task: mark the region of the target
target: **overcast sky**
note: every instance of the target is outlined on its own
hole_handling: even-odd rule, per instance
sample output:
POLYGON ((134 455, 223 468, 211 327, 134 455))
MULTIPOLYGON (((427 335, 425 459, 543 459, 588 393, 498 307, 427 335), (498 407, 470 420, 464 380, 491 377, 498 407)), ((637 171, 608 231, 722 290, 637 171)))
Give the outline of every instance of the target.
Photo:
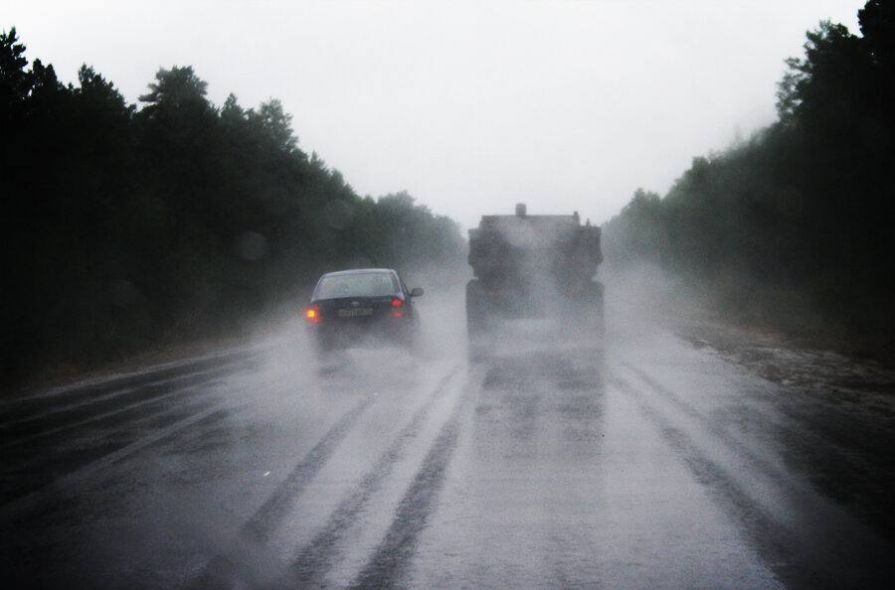
POLYGON ((801 56, 804 32, 826 17, 858 33, 856 14, 862 0, 664 0, 520 1, 514 2, 268 1, 77 1, 3 0, 0 28, 16 26, 30 58, 52 63, 63 81, 75 81, 77 68, 85 62, 114 82, 129 101, 135 102, 160 66, 191 65, 209 85, 210 98, 218 105, 232 91, 246 108, 274 96, 284 101, 304 151, 315 151, 331 166, 340 170, 358 193, 376 196, 405 189, 436 212, 450 215, 469 228, 482 213, 511 212, 516 201, 527 201, 530 213, 570 213, 573 209, 600 224, 618 212, 638 186, 664 193, 695 156, 726 147, 738 133, 744 136, 774 119, 774 92, 787 56, 801 56))

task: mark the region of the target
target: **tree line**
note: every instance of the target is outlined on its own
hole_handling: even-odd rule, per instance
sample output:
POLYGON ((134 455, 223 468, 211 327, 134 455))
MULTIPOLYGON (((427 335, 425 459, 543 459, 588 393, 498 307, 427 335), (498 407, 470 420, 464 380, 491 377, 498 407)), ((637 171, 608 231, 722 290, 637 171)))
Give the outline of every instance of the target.
POLYGON ((29 60, 14 28, 0 32, 0 184, 3 227, 2 337, 3 382, 14 383, 34 376, 49 367, 69 364, 79 369, 171 343, 231 334, 261 313, 295 302, 322 271, 348 266, 384 266, 402 269, 462 264, 466 245, 455 222, 418 204, 405 192, 375 198, 358 195, 337 170, 328 167, 316 154, 303 152, 280 100, 272 99, 255 108, 243 108, 232 93, 220 107, 207 99, 207 85, 189 66, 160 69, 137 105, 128 103, 112 82, 87 65, 80 67, 76 84, 61 84, 51 64, 29 60))
POLYGON ((749 318, 803 331, 809 318, 793 310, 813 310, 817 320, 844 336, 865 338, 868 346, 892 348, 895 331, 895 231, 895 1, 871 0, 858 12, 861 35, 852 34, 845 26, 825 21, 807 35, 804 57, 786 60, 787 69, 777 89, 777 122, 721 152, 697 158, 664 196, 639 189, 625 208, 605 226, 607 257, 623 266, 644 260, 666 269, 714 295, 723 308, 749 318))

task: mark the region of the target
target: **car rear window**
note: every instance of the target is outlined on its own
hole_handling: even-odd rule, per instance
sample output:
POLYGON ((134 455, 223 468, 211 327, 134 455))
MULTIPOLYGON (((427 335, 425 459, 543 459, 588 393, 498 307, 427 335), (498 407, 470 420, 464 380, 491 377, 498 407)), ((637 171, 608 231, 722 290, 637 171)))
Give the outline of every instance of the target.
POLYGON ((387 273, 358 273, 356 274, 324 276, 318 284, 315 295, 315 299, 327 299, 349 297, 372 297, 394 295, 397 291, 397 287, 391 275, 387 273))

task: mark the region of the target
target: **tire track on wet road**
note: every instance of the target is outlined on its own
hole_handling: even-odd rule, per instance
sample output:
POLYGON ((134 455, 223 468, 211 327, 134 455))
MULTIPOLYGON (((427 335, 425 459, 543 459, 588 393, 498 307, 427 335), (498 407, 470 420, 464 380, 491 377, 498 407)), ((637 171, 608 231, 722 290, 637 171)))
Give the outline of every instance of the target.
POLYGON ((189 376, 221 370, 225 371, 232 370, 235 365, 252 362, 261 354, 273 346, 266 345, 247 350, 242 350, 212 355, 184 362, 178 362, 150 367, 142 371, 81 382, 9 399, 0 399, 0 412, 6 415, 31 414, 42 409, 54 407, 64 401, 75 401, 75 403, 88 403, 92 400, 114 396, 147 386, 189 376))
MULTIPOLYGON (((628 362, 621 362, 622 366, 628 369, 647 385, 691 417, 703 423, 717 435, 730 443, 746 447, 747 443, 738 436, 718 426, 675 392, 657 381, 642 369, 628 362)), ((817 445, 823 446, 827 455, 834 455, 839 461, 851 464, 866 473, 870 471, 867 462, 858 457, 845 454, 842 449, 824 437, 803 428, 797 431, 780 421, 764 415, 764 422, 770 421, 779 430, 801 440, 803 444, 817 445)), ((758 462, 764 461, 754 452, 750 451, 752 460, 758 462)), ((765 462, 765 470, 769 472, 780 470, 765 462)))
POLYGON ((655 426, 674 453, 751 540, 770 568, 790 587, 841 587, 879 583, 892 575, 890 546, 793 475, 783 471, 758 455, 748 446, 713 424, 666 387, 652 388, 653 380, 642 380, 654 393, 636 387, 620 376, 614 375, 609 382, 635 402, 644 417, 655 426))
POLYGON ((194 398, 188 397, 179 405, 157 407, 124 420, 119 416, 115 416, 68 435, 33 441, 27 446, 4 450, 4 460, 0 474, 0 504, 13 500, 48 485, 61 475, 75 471, 95 460, 100 459, 139 440, 147 434, 164 429, 183 419, 208 409, 222 407, 213 396, 198 396, 194 398))
POLYGON ((412 560, 420 534, 426 529, 428 519, 432 515, 445 482, 447 470, 454 455, 462 426, 461 421, 466 404, 470 400, 472 388, 467 384, 448 419, 443 425, 416 475, 399 503, 391 524, 384 537, 367 563, 351 584, 350 588, 392 588, 400 585, 412 560))
POLYGON ((55 480, 51 483, 0 506, 0 523, 6 524, 43 503, 77 486, 83 485, 94 476, 110 467, 151 446, 171 438, 184 430, 201 422, 216 420, 225 417, 231 409, 215 406, 176 422, 113 452, 104 455, 55 480))
POLYGON ((42 435, 41 422, 48 423, 61 422, 61 425, 45 427, 47 431, 57 432, 70 428, 69 424, 78 425, 88 420, 98 412, 108 415, 125 412, 134 407, 139 407, 152 400, 166 398, 175 393, 183 393, 207 384, 218 377, 230 374, 239 366, 241 361, 234 361, 225 365, 206 370, 149 382, 138 386, 123 389, 67 404, 59 404, 60 400, 55 400, 55 404, 48 407, 35 414, 18 412, 18 417, 5 414, 6 421, 0 424, 0 433, 7 439, 0 445, 0 449, 19 445, 26 441, 42 435), (169 390, 170 386, 174 386, 175 390, 169 390), (101 411, 105 408, 110 408, 105 412, 101 411))
MULTIPOLYGON (((367 395, 362 401, 353 407, 341 417, 305 455, 273 493, 240 528, 237 539, 236 550, 243 545, 259 547, 265 544, 276 527, 288 513, 292 505, 302 494, 308 485, 322 468, 348 434, 361 416, 376 400, 376 395, 367 395)), ((229 582, 241 578, 238 574, 240 559, 236 553, 228 555, 217 555, 209 561, 191 585, 195 588, 205 588, 226 586, 229 582)))
POLYGON ((383 483, 392 473, 394 468, 406 452, 407 446, 418 437, 423 426, 437 402, 449 391, 449 386, 459 372, 460 366, 452 369, 436 386, 429 398, 415 413, 410 421, 398 434, 370 471, 362 479, 353 494, 341 502, 326 524, 297 555, 290 565, 287 578, 284 582, 284 586, 303 588, 313 588, 322 586, 326 575, 331 570, 333 553, 345 534, 355 523, 356 518, 364 509, 373 495, 381 488, 383 483))
MULTIPOLYGON (((792 473, 781 464, 772 462, 763 457, 767 451, 756 447, 742 434, 727 429, 697 410, 695 406, 687 401, 679 394, 659 382, 644 370, 628 362, 621 362, 622 366, 629 370, 646 385, 663 399, 698 423, 705 429, 750 462, 782 488, 793 490, 808 497, 815 497, 815 490, 808 481, 794 478, 792 473)), ((785 423, 766 413, 762 415, 764 424, 771 425, 789 441, 794 441, 800 448, 823 454, 826 459, 836 464, 838 473, 841 477, 848 476, 856 480, 862 480, 867 489, 874 490, 874 486, 867 484, 878 476, 878 471, 862 456, 850 453, 833 442, 811 430, 804 420, 785 423)))
POLYGON ((285 516, 294 501, 299 497, 310 482, 326 463, 342 440, 346 437, 365 410, 369 408, 377 398, 373 395, 369 395, 340 418, 294 468, 273 494, 268 499, 243 526, 242 533, 258 543, 266 541, 275 527, 285 516))
POLYGON ((119 408, 93 415, 77 421, 64 424, 17 438, 0 446, 2 450, 13 448, 43 438, 58 434, 84 426, 95 423, 136 410, 150 406, 177 396, 187 394, 204 393, 200 385, 190 385, 158 396, 154 396, 119 408))

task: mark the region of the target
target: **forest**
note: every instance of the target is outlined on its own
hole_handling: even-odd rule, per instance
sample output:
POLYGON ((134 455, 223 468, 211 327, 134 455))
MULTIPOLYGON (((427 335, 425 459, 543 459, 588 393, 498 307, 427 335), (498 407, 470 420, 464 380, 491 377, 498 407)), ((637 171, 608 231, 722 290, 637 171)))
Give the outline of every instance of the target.
POLYGON ((231 94, 221 106, 209 102, 206 83, 189 66, 160 69, 137 105, 129 104, 112 83, 86 64, 80 68, 76 84, 62 84, 50 64, 26 58, 26 48, 12 28, 0 32, 0 189, 5 246, 0 254, 6 279, 0 291, 2 382, 13 386, 58 371, 80 372, 143 352, 187 342, 238 335, 259 315, 297 306, 320 272, 351 266, 385 266, 404 270, 464 264, 465 242, 456 223, 419 205, 405 191, 375 198, 358 195, 338 171, 301 149, 284 106, 275 98, 247 109, 231 94))
MULTIPOLYGON (((0 32, 0 200, 5 246, 0 253, 6 278, 0 291, 2 382, 12 386, 58 371, 81 372, 144 352, 184 343, 237 336, 258 317, 297 305, 314 279, 325 270, 355 266, 387 266, 403 270, 464 265, 465 242, 456 223, 421 206, 405 191, 376 198, 358 195, 339 172, 301 148, 284 107, 276 98, 247 109, 232 94, 219 106, 207 99, 207 85, 189 65, 160 69, 136 104, 129 104, 113 83, 85 64, 72 85, 60 82, 52 65, 26 57, 26 47, 12 28, 0 32)), ((871 0, 858 12, 860 35, 830 21, 807 33, 803 57, 789 58, 777 91, 777 121, 722 151, 697 157, 665 195, 639 189, 624 209, 603 227, 607 262, 619 269, 656 265, 739 322, 772 326, 795 334, 815 332, 849 344, 859 353, 893 352, 895 328, 895 205, 895 1, 871 0)))
POLYGON ((730 317, 749 324, 767 325, 797 335, 813 334, 844 344, 857 354, 892 354, 895 334, 895 213, 895 1, 871 0, 859 11, 860 35, 852 34, 845 26, 826 21, 807 34, 804 57, 789 58, 777 92, 777 121, 719 153, 697 158, 664 196, 639 189, 624 209, 603 228, 608 259, 624 269, 644 263, 663 269, 700 294, 706 295, 730 317))

